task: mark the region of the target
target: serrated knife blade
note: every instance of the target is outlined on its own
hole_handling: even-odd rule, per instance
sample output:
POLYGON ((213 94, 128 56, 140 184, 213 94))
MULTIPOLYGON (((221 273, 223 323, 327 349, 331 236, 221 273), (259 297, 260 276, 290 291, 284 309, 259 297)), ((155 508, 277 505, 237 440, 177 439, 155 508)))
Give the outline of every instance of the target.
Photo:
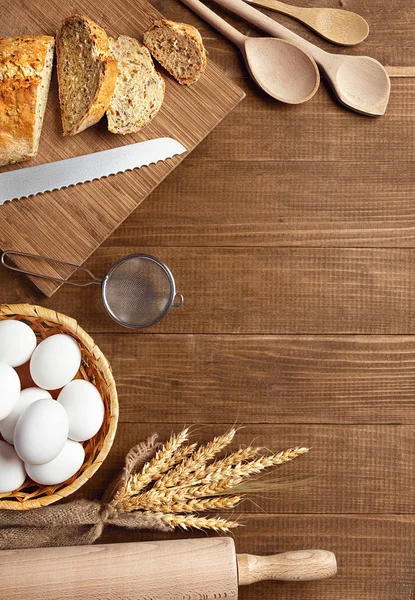
POLYGON ((130 170, 137 169, 182 154, 187 151, 183 145, 172 138, 164 137, 141 142, 112 149, 31 167, 23 168, 0 174, 0 205, 7 201, 24 198, 40 193, 87 182, 130 170))

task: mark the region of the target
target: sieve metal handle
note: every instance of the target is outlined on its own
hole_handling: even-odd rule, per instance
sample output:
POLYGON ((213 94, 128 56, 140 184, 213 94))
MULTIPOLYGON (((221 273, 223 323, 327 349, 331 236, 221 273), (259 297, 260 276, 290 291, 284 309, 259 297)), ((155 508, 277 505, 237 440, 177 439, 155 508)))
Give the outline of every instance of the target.
POLYGON ((182 294, 178 293, 176 293, 173 300, 172 307, 173 308, 177 308, 181 307, 184 301, 184 298, 182 294))
POLYGON ((1 262, 3 266, 11 270, 19 272, 28 275, 60 283, 65 283, 79 287, 83 287, 94 284, 101 284, 102 280, 93 275, 89 270, 84 267, 70 263, 57 260, 49 257, 16 251, 4 251, 1 256, 1 262), (20 256, 43 260, 52 263, 70 267, 82 271, 88 275, 93 280, 86 282, 74 282, 45 275, 41 273, 24 270, 6 262, 6 258, 11 256, 20 256))

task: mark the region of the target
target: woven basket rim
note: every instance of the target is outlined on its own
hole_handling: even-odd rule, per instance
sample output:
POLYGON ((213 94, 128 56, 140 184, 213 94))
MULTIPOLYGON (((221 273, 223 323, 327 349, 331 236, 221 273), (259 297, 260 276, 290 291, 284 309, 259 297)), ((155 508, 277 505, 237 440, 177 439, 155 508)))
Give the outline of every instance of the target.
POLYGON ((0 316, 15 316, 38 317, 55 324, 64 326, 67 330, 78 338, 99 364, 100 370, 105 374, 105 378, 108 383, 107 389, 109 396, 109 417, 107 421, 109 425, 108 430, 98 454, 92 464, 86 469, 70 484, 61 489, 56 493, 19 502, 7 499, 0 499, 0 509, 15 510, 26 510, 48 505, 70 495, 85 484, 99 468, 107 456, 113 444, 117 427, 119 411, 118 398, 115 382, 109 362, 89 334, 79 325, 75 319, 64 314, 41 306, 24 303, 20 304, 0 304, 0 316))

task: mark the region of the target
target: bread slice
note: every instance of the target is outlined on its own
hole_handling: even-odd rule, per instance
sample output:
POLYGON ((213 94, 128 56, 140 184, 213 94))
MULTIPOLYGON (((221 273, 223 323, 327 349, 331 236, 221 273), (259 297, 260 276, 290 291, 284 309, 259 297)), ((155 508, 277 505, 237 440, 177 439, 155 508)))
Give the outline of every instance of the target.
POLYGON ((118 63, 118 75, 115 90, 107 114, 109 132, 120 134, 129 134, 138 131, 152 120, 159 110, 164 99, 165 83, 162 77, 156 72, 150 52, 138 40, 125 36, 121 36, 116 40, 110 38, 110 48, 118 63))
POLYGON ((182 23, 178 23, 165 19, 155 21, 151 27, 144 34, 144 43, 154 57, 179 83, 189 85, 197 81, 205 69, 207 61, 206 56, 206 52, 204 48, 202 38, 198 30, 194 27, 190 25, 182 23))
POLYGON ((0 38, 0 166, 26 160, 36 155, 38 149, 50 83, 53 62, 54 48, 54 37, 41 35, 32 37, 0 38))
POLYGON ((103 29, 87 17, 79 15, 73 15, 64 20, 57 34, 57 64, 61 115, 64 135, 72 136, 95 124, 101 119, 108 107, 115 88, 117 73, 117 62, 111 54, 107 35, 103 29))

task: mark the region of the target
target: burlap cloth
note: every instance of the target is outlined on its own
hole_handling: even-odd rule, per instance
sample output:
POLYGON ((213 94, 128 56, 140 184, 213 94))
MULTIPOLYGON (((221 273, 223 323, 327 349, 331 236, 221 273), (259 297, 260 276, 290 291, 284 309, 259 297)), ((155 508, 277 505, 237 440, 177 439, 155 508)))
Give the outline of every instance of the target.
POLYGON ((157 513, 140 511, 132 512, 126 512, 116 507, 113 502, 116 492, 124 486, 129 476, 141 470, 143 466, 155 453, 158 446, 157 435, 155 434, 146 441, 132 448, 127 454, 123 470, 107 489, 101 501, 78 500, 61 504, 25 511, 4 510, 0 512, 0 549, 29 548, 91 544, 99 538, 106 524, 135 529, 149 529, 167 532, 172 531, 171 527, 162 522, 157 513))

